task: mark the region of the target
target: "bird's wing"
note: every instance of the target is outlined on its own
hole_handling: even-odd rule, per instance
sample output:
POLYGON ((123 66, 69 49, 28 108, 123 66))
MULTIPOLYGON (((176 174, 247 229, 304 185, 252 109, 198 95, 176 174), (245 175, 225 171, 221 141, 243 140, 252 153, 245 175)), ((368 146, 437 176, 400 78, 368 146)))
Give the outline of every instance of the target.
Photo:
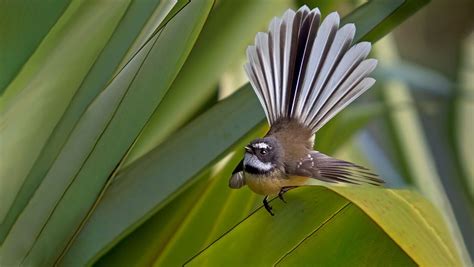
POLYGON ((241 188, 241 187, 245 185, 245 180, 243 174, 243 160, 241 160, 232 173, 232 175, 230 179, 229 180, 229 187, 235 189, 241 188))
POLYGON ((366 168, 353 163, 333 158, 317 151, 313 151, 306 155, 289 171, 288 175, 293 176, 301 176, 314 178, 329 183, 365 185, 381 186, 384 182, 377 175, 372 173, 366 168))

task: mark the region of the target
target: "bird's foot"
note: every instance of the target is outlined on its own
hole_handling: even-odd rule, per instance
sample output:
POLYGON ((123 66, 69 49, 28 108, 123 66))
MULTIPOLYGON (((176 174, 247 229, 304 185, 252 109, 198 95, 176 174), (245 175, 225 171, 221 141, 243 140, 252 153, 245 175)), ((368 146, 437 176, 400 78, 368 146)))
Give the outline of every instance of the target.
POLYGON ((288 191, 291 189, 296 188, 296 186, 291 186, 289 187, 285 187, 281 188, 279 193, 278 196, 284 203, 287 203, 284 198, 283 195, 288 191))
POLYGON ((283 191, 283 188, 282 188, 279 193, 278 196, 281 201, 285 203, 287 203, 284 198, 283 196, 286 191, 283 191))
POLYGON ((274 216, 274 213, 272 211, 272 207, 269 205, 268 200, 268 196, 265 196, 264 200, 263 198, 263 203, 266 210, 273 216, 274 216))

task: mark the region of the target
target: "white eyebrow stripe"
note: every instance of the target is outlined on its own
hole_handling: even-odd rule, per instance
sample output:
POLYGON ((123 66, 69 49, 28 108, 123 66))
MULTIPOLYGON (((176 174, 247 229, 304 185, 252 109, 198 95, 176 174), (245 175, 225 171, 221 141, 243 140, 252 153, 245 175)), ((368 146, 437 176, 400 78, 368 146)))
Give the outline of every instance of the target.
POLYGON ((269 148, 269 145, 267 143, 261 142, 260 143, 256 143, 252 145, 253 147, 258 148, 269 148))

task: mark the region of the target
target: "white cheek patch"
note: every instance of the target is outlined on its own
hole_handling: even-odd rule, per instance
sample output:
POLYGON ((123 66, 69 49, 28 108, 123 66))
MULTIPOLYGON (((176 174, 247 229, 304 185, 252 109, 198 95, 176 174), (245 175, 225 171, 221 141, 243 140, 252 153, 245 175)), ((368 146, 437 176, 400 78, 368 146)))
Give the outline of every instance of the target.
POLYGON ((259 160, 256 156, 246 153, 244 157, 244 166, 250 166, 259 170, 266 171, 270 171, 273 167, 272 163, 268 162, 269 163, 265 163, 259 160))
POLYGON ((270 146, 266 143, 262 142, 258 143, 256 143, 252 145, 253 147, 263 149, 268 149, 269 147, 270 146))

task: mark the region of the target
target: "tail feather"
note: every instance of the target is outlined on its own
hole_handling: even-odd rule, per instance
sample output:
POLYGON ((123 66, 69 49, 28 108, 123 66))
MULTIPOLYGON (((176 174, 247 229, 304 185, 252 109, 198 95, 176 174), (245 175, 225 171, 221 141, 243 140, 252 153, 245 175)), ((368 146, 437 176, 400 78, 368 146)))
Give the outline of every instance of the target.
POLYGON ((314 118, 314 114, 318 112, 331 93, 335 92, 334 87, 328 82, 333 78, 332 81, 336 80, 331 76, 342 58, 349 47, 355 34, 355 28, 353 24, 346 25, 338 31, 330 50, 326 58, 319 74, 312 89, 311 97, 308 99, 308 103, 312 103, 315 105, 310 109, 306 109, 303 116, 308 120, 304 122, 309 125, 314 118))
POLYGON ((306 49, 312 49, 309 51, 310 55, 307 68, 302 80, 303 84, 299 94, 298 101, 295 103, 296 107, 293 113, 295 116, 304 119, 309 111, 308 107, 311 107, 312 102, 310 101, 319 93, 318 89, 314 87, 319 77, 321 77, 321 71, 324 65, 326 57, 336 33, 339 23, 339 18, 337 13, 332 13, 324 19, 319 28, 315 39, 311 47, 306 47, 306 49))
POLYGON ((376 66, 376 60, 372 59, 365 60, 371 48, 370 43, 364 42, 350 46, 356 33, 354 24, 348 24, 339 29, 340 19, 338 13, 331 13, 321 23, 321 15, 318 9, 311 10, 304 6, 297 11, 289 10, 285 12, 282 18, 274 18, 269 25, 269 31, 265 33, 258 33, 255 39, 255 44, 247 49, 248 62, 245 68, 251 83, 265 111, 268 120, 271 125, 281 118, 293 118, 309 128, 314 133, 322 127, 326 122, 373 85, 375 80, 367 77, 376 66))
POLYGON ((273 93, 275 97, 277 116, 281 116, 281 90, 276 90, 277 88, 281 88, 282 81, 281 80, 283 76, 282 71, 282 66, 281 61, 283 57, 282 56, 281 41, 280 37, 281 31, 280 31, 282 20, 279 18, 274 18, 271 22, 269 28, 271 29, 269 33, 269 40, 272 51, 271 52, 271 59, 273 75, 272 74, 274 87, 273 89, 273 93))
POLYGON ((327 117, 325 122, 337 114, 341 109, 332 109, 337 103, 342 103, 343 107, 347 106, 351 102, 356 99, 347 96, 357 95, 357 97, 371 87, 375 81, 373 78, 365 78, 375 68, 377 60, 373 59, 367 59, 360 63, 344 80, 337 90, 328 90, 326 95, 321 97, 321 100, 316 103, 320 106, 314 109, 308 125, 316 131, 325 124, 320 123, 322 118, 327 117), (351 100, 350 102, 343 100, 351 100), (367 79, 366 82, 361 82, 367 79), (367 85, 371 85, 368 88, 367 85), (333 112, 337 110, 337 113, 333 112))
POLYGON ((250 46, 247 50, 248 58, 249 62, 244 66, 250 81, 262 106, 263 106, 267 118, 270 122, 273 122, 273 118, 274 114, 271 111, 270 98, 268 94, 268 90, 262 69, 263 69, 256 51, 256 46, 250 46))
POLYGON ((310 125, 311 129, 314 129, 315 132, 321 128, 324 125, 339 112, 356 99, 371 87, 375 83, 375 79, 368 77, 366 77, 352 90, 345 95, 341 98, 332 106, 331 106, 329 110, 319 116, 319 119, 315 121, 316 126, 310 125))
POLYGON ((274 89, 281 92, 281 104, 279 117, 287 117, 290 111, 291 94, 294 82, 298 77, 297 73, 295 73, 297 61, 298 43, 300 40, 299 35, 299 31, 303 23, 303 19, 305 14, 309 13, 309 9, 305 7, 296 12, 289 10, 284 14, 281 29, 282 30, 281 34, 284 34, 284 39, 282 40, 283 46, 280 48, 283 49, 282 72, 282 87, 274 89))

